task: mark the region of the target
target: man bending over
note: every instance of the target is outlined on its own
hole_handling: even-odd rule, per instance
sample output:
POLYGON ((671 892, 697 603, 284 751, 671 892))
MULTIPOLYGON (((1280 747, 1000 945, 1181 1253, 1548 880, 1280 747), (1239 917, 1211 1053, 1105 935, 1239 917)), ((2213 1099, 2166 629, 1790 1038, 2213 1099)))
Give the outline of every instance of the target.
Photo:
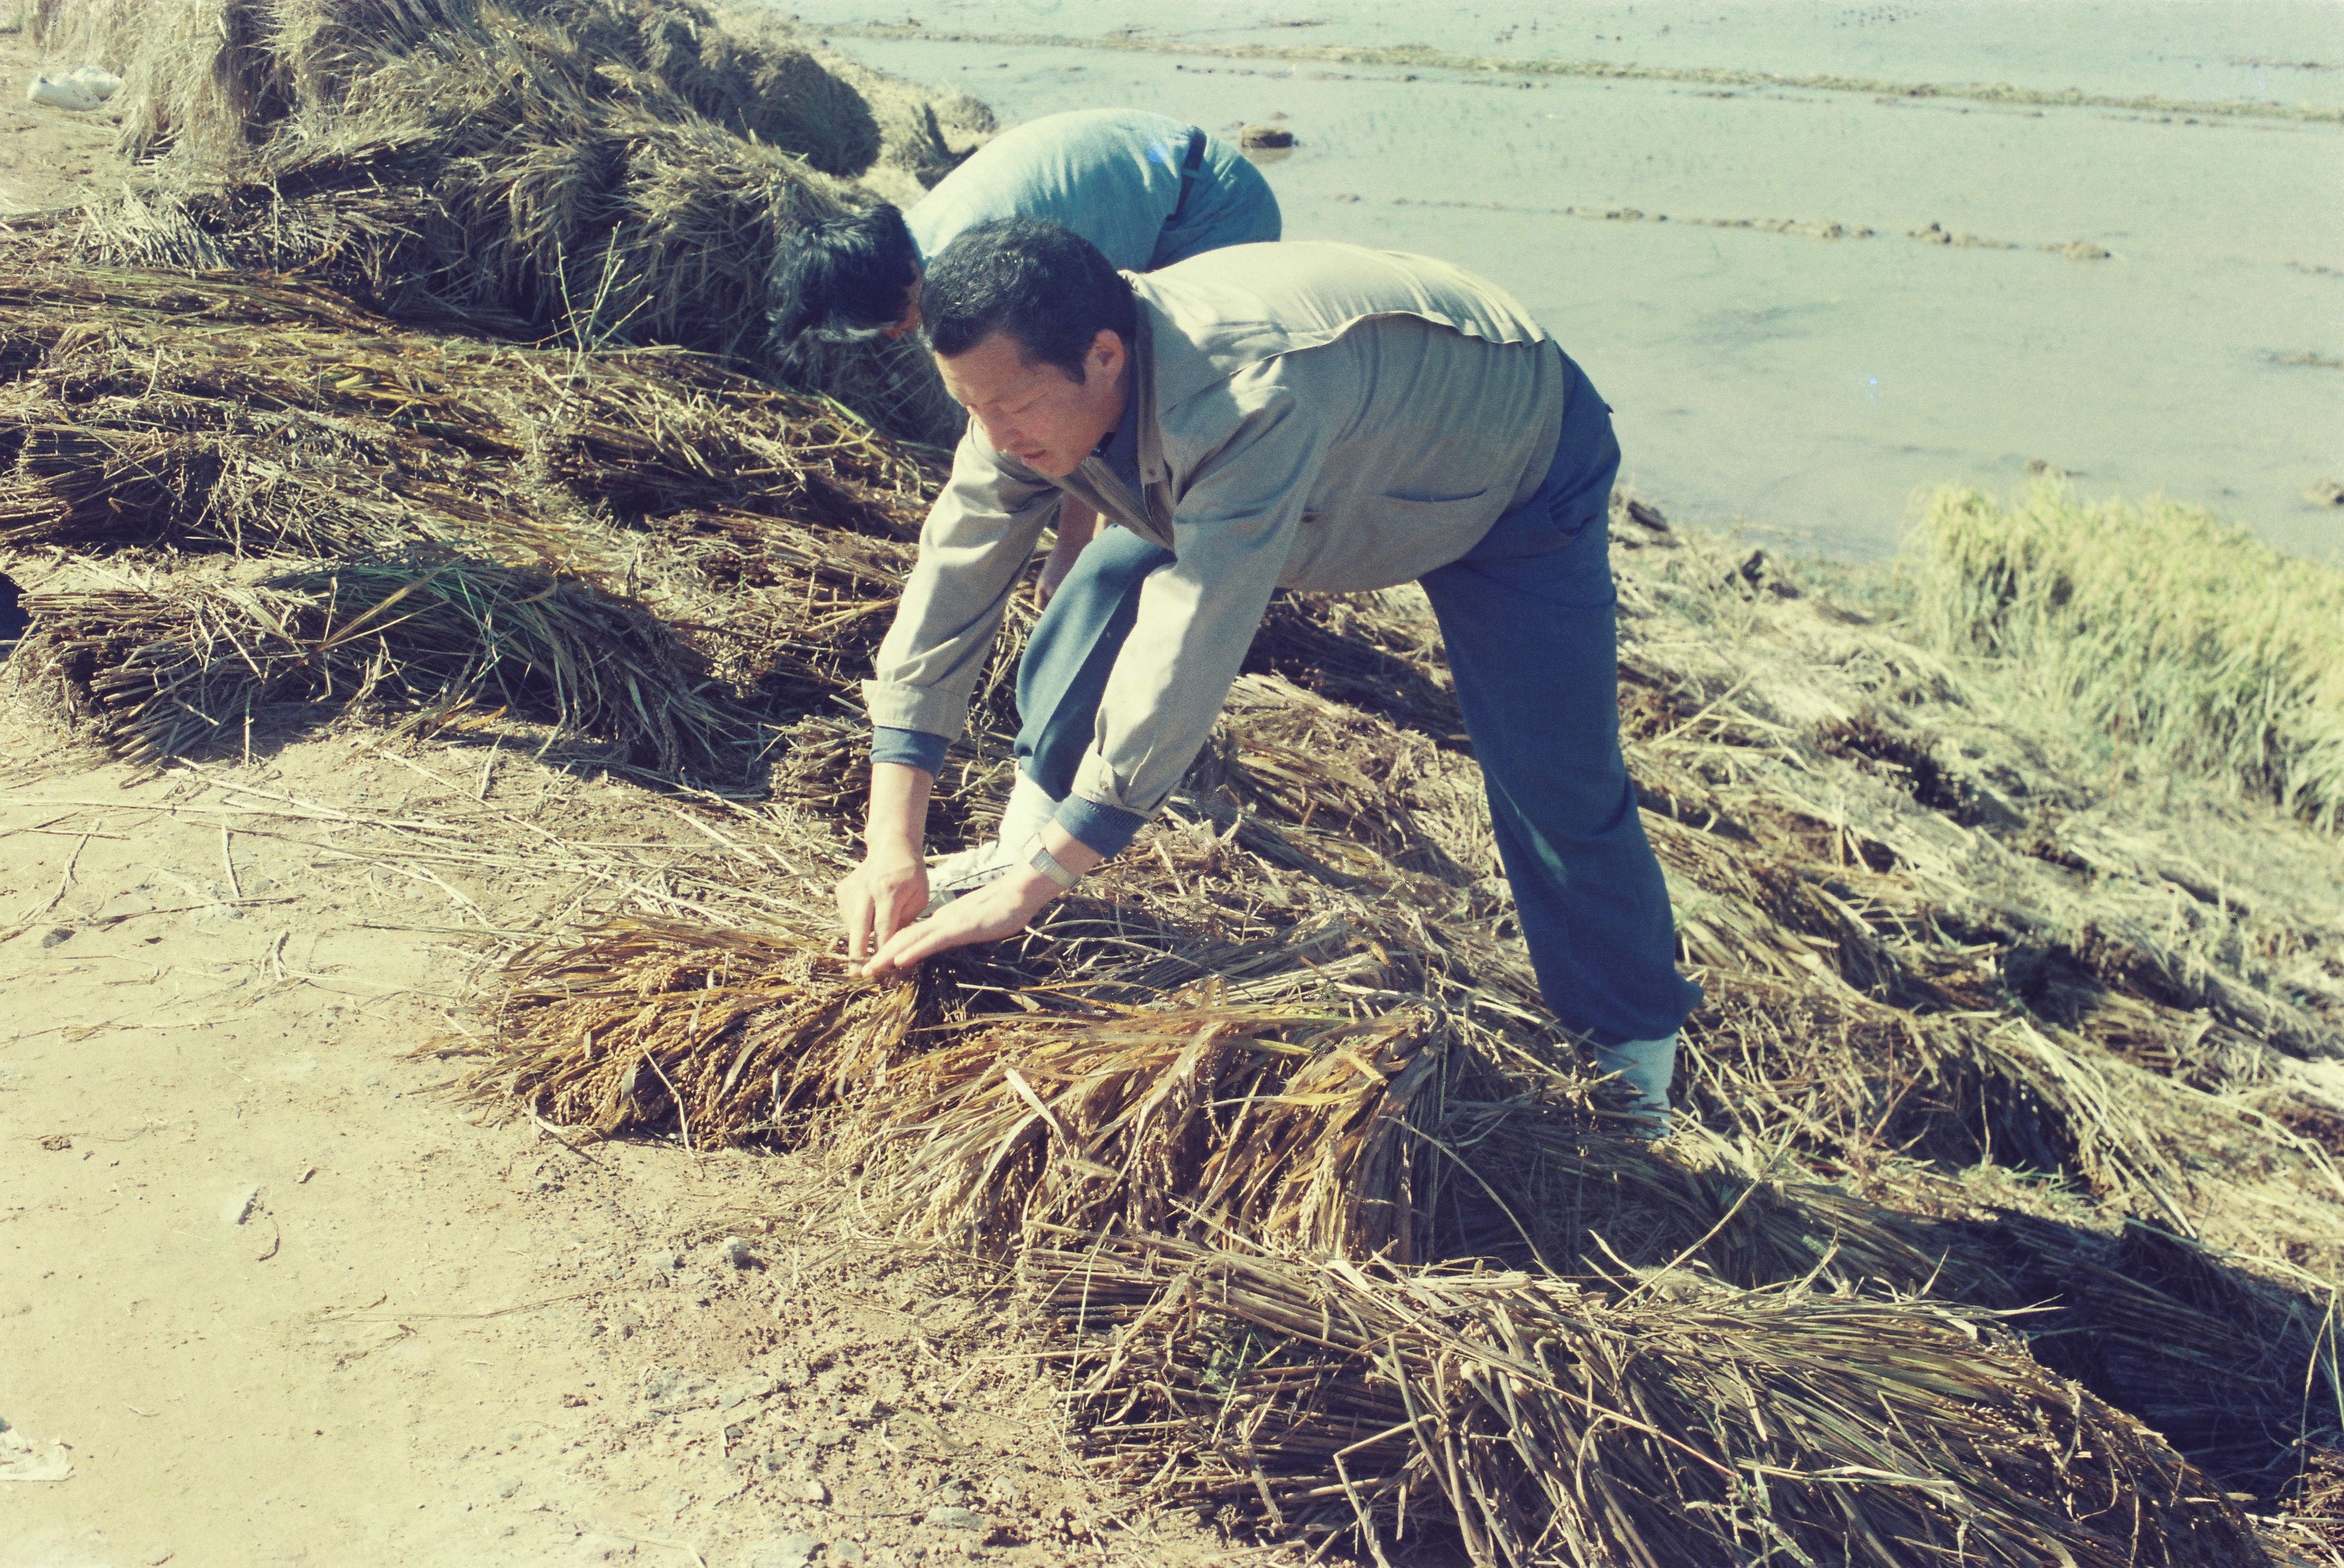
POLYGON ((1606 407, 1575 363, 1501 290, 1445 262, 1325 243, 1222 249, 1145 277, 1120 274, 1097 248, 1056 224, 1008 219, 975 227, 935 260, 922 292, 924 326, 946 387, 973 414, 865 694, 875 733, 865 860, 837 890, 851 954, 874 976, 897 972, 945 949, 1005 937, 1130 840, 1175 787, 1207 736, 1275 588, 1353 592, 1420 582, 1439 619, 1521 926, 1546 1003, 1659 1118, 1664 1114, 1680 1025, 1700 996, 1676 971, 1670 904, 1617 744, 1614 590, 1607 553, 1608 499, 1620 456, 1606 407), (1061 492, 1079 498, 1157 552, 1128 613, 1100 628, 1057 690, 1053 721, 1088 737, 1071 769, 1025 780, 1052 804, 1006 873, 930 915, 923 827, 931 782, 965 713, 1018 572, 1061 492))

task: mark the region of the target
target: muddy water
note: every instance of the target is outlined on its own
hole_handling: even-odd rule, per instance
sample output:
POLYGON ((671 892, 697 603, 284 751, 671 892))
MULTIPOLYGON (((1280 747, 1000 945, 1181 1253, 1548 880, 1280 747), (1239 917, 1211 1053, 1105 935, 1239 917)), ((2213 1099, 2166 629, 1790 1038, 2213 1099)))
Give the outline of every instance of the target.
POLYGON ((1915 493, 1950 481, 2011 489, 2036 465, 2072 472, 2086 493, 2166 494, 2216 509, 2284 548, 2327 559, 2344 550, 2344 511, 2305 498, 2344 467, 2344 8, 2270 3, 1879 6, 1652 4, 1557 9, 1522 0, 1455 12, 1393 0, 1345 0, 1289 15, 1214 2, 1151 11, 1107 0, 991 0, 921 7, 922 37, 848 35, 849 5, 800 11, 838 46, 887 70, 976 92, 1008 123, 1064 108, 1129 103, 1222 126, 1283 116, 1298 146, 1266 170, 1286 207, 1288 234, 1438 253, 1465 261, 1514 290, 1582 362, 1617 410, 1631 480, 1681 516, 1785 536, 1859 559, 1892 550, 1915 493), (1460 70, 1389 52, 1409 43, 1493 63, 1460 70))

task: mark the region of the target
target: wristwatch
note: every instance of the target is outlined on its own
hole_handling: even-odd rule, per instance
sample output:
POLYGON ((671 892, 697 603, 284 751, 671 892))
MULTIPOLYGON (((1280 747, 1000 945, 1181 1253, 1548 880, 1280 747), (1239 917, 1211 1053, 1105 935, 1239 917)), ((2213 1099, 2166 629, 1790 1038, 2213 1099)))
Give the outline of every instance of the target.
POLYGON ((1078 879, 1078 874, 1066 868, 1047 848, 1040 833, 1036 832, 1027 843, 1024 851, 1028 865, 1052 881, 1062 890, 1071 889, 1078 879))

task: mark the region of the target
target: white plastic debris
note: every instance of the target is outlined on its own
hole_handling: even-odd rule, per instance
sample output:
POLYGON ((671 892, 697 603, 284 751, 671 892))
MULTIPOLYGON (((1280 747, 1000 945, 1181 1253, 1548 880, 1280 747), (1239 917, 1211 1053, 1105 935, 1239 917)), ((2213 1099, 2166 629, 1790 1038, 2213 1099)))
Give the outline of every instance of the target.
POLYGON ((221 1217, 224 1223, 232 1226, 241 1226, 249 1218, 257 1203, 259 1189, 257 1184, 248 1184, 233 1190, 223 1206, 221 1217))
POLYGON ((83 66, 71 73, 69 79, 80 86, 101 104, 109 100, 124 86, 123 78, 99 66, 93 65, 83 66))
POLYGON ((74 1472, 69 1454, 64 1444, 53 1442, 45 1443, 30 1438, 0 1421, 0 1482, 59 1482, 68 1479, 74 1472))
POLYGON ((35 75, 32 80, 27 92, 28 100, 35 105, 81 112, 95 111, 100 105, 100 100, 83 86, 70 78, 52 78, 45 75, 35 75))

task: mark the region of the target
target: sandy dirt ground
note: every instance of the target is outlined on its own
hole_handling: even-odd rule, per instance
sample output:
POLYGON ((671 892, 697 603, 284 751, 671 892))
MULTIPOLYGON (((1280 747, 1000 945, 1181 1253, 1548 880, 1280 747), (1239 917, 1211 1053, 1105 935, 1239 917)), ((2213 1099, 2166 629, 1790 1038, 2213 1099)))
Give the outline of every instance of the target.
POLYGON ((981 1267, 894 1252, 857 1217, 847 1179, 804 1156, 693 1153, 675 1144, 582 1144, 460 1092, 483 964, 531 929, 577 916, 632 879, 655 886, 722 838, 755 852, 753 822, 533 763, 340 730, 245 764, 140 775, 79 752, 20 711, 0 737, 0 1409, 37 1480, 0 1486, 0 1566, 667 1563, 747 1568, 987 1556, 1013 1564, 1198 1558, 1214 1547, 1194 1521, 1146 1521, 1085 1479, 1049 1394, 981 1267))

